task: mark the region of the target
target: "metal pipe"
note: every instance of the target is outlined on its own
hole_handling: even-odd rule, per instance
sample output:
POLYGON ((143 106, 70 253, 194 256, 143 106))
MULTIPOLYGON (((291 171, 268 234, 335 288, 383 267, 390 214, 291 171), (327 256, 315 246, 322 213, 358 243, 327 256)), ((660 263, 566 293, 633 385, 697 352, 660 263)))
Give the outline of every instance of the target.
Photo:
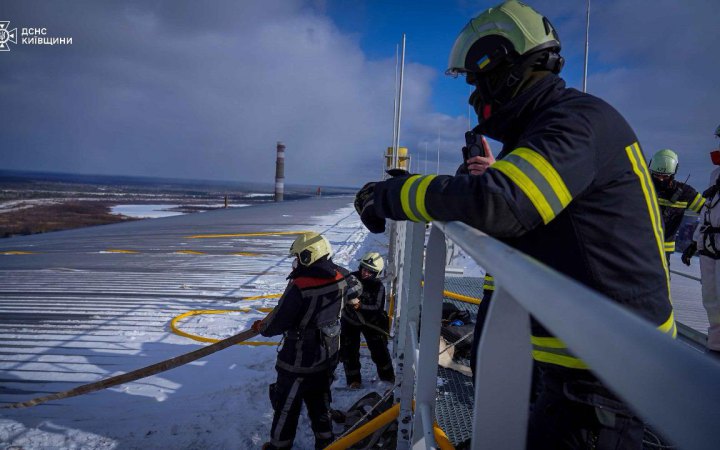
POLYGON ((284 193, 284 172, 285 150, 285 145, 280 141, 278 141, 277 144, 276 172, 275 179, 275 202, 279 202, 283 201, 284 193))
POLYGON ((392 158, 392 168, 396 168, 398 163, 398 148, 396 143, 397 141, 397 130, 399 126, 398 121, 398 97, 399 69, 399 45, 396 44, 396 56, 395 79, 395 90, 393 98, 394 100, 393 121, 392 158))
POLYGON ((398 91, 398 101, 395 140, 394 147, 394 168, 399 168, 399 154, 398 156, 400 137, 400 128, 402 109, 402 100, 403 90, 404 72, 406 41, 406 36, 403 32, 402 41, 402 47, 398 91))

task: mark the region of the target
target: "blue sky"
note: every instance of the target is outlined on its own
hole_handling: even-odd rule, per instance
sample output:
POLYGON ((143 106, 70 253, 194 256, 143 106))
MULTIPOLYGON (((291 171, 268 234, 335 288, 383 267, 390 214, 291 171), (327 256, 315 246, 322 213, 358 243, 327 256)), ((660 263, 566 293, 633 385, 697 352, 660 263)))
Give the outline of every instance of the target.
MULTIPOLYGON (((209 3, 186 0, 93 1, 89 0, 0 0, 0 20, 11 20, 11 27, 46 27, 50 36, 73 36, 73 46, 14 45, 0 56, 0 96, 6 116, 0 123, 0 169, 52 171, 245 181, 273 181, 275 141, 286 143, 288 183, 356 185, 380 176, 383 149, 391 144, 395 49, 404 31, 408 36, 401 144, 410 148, 420 171, 425 171, 424 148, 429 147, 428 171, 435 171, 437 150, 440 154, 440 172, 452 173, 457 166, 467 122, 466 84, 444 76, 448 54, 457 33, 474 15, 497 2, 477 1, 426 1, 274 0, 252 1, 219 0, 209 3)), ((593 3, 588 91, 610 102, 630 121, 647 156, 664 147, 680 153, 680 178, 691 172, 691 184, 704 185, 710 173, 707 152, 718 144, 711 135, 720 121, 720 94, 718 49, 717 0, 597 0, 593 3)), ((585 1, 536 0, 528 3, 550 18, 560 34, 567 63, 562 74, 570 86, 580 87, 584 45, 585 1)))

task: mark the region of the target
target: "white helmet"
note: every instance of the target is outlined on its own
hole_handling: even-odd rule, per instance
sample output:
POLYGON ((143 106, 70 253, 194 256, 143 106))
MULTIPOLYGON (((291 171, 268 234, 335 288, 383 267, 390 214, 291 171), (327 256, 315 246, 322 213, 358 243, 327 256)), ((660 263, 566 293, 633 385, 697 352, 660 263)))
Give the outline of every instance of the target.
POLYGON ((332 252, 331 246, 327 239, 318 233, 312 232, 301 234, 293 243, 290 249, 289 256, 297 256, 299 263, 305 266, 309 266, 325 256, 330 257, 332 252))
POLYGON ((384 268, 384 260, 378 252, 367 252, 360 260, 360 268, 365 268, 370 271, 374 272, 378 275, 384 268))

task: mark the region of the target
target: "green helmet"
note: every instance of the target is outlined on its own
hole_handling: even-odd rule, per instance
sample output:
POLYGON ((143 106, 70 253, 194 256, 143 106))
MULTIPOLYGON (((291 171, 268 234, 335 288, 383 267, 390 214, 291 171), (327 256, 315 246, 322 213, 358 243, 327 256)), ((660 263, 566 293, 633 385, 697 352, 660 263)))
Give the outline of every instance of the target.
POLYGON ((665 175, 674 176, 677 172, 679 162, 677 154, 673 151, 669 149, 664 149, 657 152, 652 158, 649 165, 649 168, 652 173, 658 175, 665 175))
POLYGON ((296 256, 300 264, 304 266, 309 266, 325 256, 330 257, 332 251, 331 246, 327 239, 318 233, 312 232, 308 232, 300 235, 293 243, 290 249, 289 256, 296 256))
POLYGON ((368 270, 377 274, 383 270, 384 266, 384 260, 378 252, 367 252, 360 260, 360 268, 365 268, 368 270))
POLYGON ((509 0, 497 6, 490 8, 470 21, 460 33, 455 42, 450 54, 448 68, 445 74, 452 75, 469 72, 482 73, 490 71, 504 61, 515 60, 521 57, 548 49, 546 61, 538 61, 543 67, 556 73, 561 70, 563 62, 557 53, 561 47, 560 41, 556 32, 550 21, 530 7, 516 0, 509 0))

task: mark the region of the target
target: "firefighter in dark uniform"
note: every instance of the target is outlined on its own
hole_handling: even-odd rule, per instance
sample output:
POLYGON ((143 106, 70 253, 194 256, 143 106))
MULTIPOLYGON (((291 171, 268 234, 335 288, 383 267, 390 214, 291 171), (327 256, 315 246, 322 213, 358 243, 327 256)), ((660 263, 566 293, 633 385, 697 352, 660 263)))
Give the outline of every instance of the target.
POLYGON ((350 298, 358 296, 362 289, 360 283, 345 270, 332 262, 330 244, 324 237, 316 233, 305 233, 296 239, 291 246, 290 255, 295 257, 294 268, 288 277, 290 281, 277 305, 264 320, 255 322, 251 328, 265 336, 283 335, 283 343, 276 360, 277 381, 270 385, 270 399, 274 412, 270 441, 264 445, 263 449, 290 449, 293 444, 302 403, 306 406, 315 438, 316 449, 324 448, 334 440, 329 410, 331 399, 330 387, 338 360, 341 306, 350 298))
POLYGON ((650 161, 649 167, 655 189, 658 196, 658 201, 664 225, 664 249, 669 263, 670 257, 675 250, 675 243, 677 232, 682 222, 686 210, 688 209, 698 214, 705 202, 705 198, 690 186, 675 179, 679 163, 677 154, 668 148, 657 152, 650 161))
POLYGON ((394 371, 391 358, 387 347, 388 343, 389 320, 385 308, 385 286, 378 276, 384 267, 384 260, 378 252, 369 252, 361 258, 358 271, 351 273, 362 283, 362 294, 359 298, 352 300, 343 310, 341 322, 341 342, 340 352, 345 372, 346 380, 349 387, 357 389, 361 387, 360 336, 364 337, 372 359, 376 366, 379 379, 383 381, 394 382, 394 371))
MULTIPOLYGON (((356 208, 369 231, 380 232, 385 228, 385 219, 423 221, 462 221, 493 236, 596 291, 641 317, 661 332, 675 337, 676 329, 670 298, 668 267, 664 253, 662 220, 645 158, 633 130, 616 110, 600 99, 567 87, 558 75, 563 65, 558 37, 550 22, 531 8, 515 0, 511 0, 482 12, 462 30, 451 51, 449 74, 464 74, 467 82, 476 88, 469 99, 480 119, 475 131, 504 143, 501 153, 483 175, 429 176, 407 175, 365 185, 356 195, 356 208)), ((540 391, 530 414, 527 448, 604 448, 641 449, 644 424, 591 373, 588 366, 569 351, 566 345, 533 320, 532 327, 533 357, 541 370, 540 391)))

